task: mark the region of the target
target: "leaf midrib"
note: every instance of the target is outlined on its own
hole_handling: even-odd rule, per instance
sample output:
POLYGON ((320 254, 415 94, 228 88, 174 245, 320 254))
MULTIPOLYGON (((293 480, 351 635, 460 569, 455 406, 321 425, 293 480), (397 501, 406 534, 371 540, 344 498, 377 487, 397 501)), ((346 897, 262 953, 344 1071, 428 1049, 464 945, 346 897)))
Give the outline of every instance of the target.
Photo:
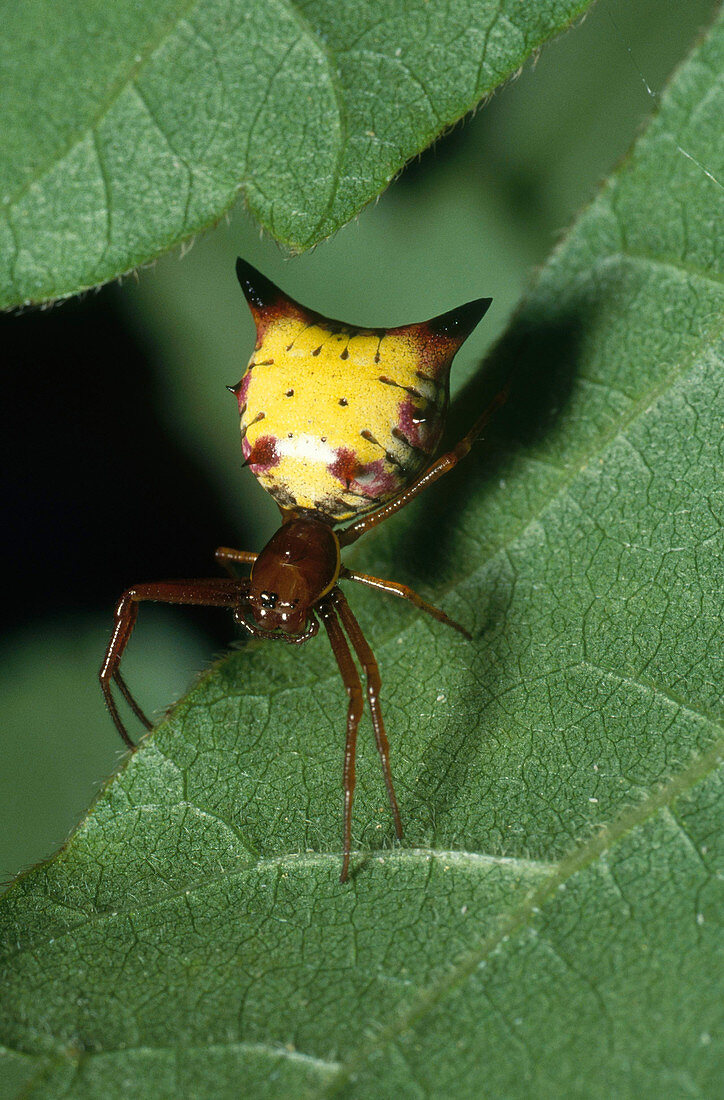
MULTIPOLYGON (((281 1045, 270 1043, 229 1039, 225 1042, 215 1042, 204 1045, 181 1042, 177 1045, 165 1044, 152 1045, 147 1043, 105 1048, 101 1051, 81 1051, 74 1057, 68 1051, 40 1053, 28 1052, 6 1044, 0 1044, 0 1054, 5 1052, 25 1058, 47 1060, 54 1062, 77 1062, 77 1071, 92 1058, 110 1057, 125 1053, 147 1053, 152 1054, 162 1052, 190 1054, 201 1053, 207 1056, 216 1051, 238 1051, 243 1053, 258 1054, 271 1058, 279 1058, 308 1065, 328 1074, 338 1071, 342 1064, 338 1061, 323 1058, 281 1045)), ((42 1066, 30 1083, 34 1084, 41 1079, 46 1067, 42 1066)), ((22 1096, 30 1095, 27 1084, 22 1096)))
POLYGON ((398 1013, 395 1019, 342 1065, 337 1076, 320 1095, 331 1098, 339 1094, 354 1073, 360 1070, 373 1052, 380 1050, 432 1010, 443 997, 463 984, 504 941, 534 923, 539 911, 550 898, 574 876, 591 865, 636 828, 644 824, 661 810, 669 809, 676 800, 710 775, 724 760, 724 735, 703 754, 697 757, 684 769, 635 806, 625 808, 612 823, 564 857, 550 876, 530 893, 525 901, 507 916, 499 919, 497 930, 482 941, 477 950, 473 951, 446 974, 417 995, 412 1005, 398 1013))
POLYGON ((299 9, 291 0, 280 0, 296 22, 303 34, 313 41, 324 59, 337 110, 338 138, 334 172, 327 201, 316 224, 309 235, 309 239, 316 239, 325 221, 331 214, 337 196, 348 143, 348 130, 345 98, 337 69, 334 64, 332 51, 323 36, 318 33, 304 11, 299 9))
MULTIPOLYGON (((212 875, 206 875, 199 881, 182 884, 176 888, 160 891, 153 899, 135 904, 114 906, 85 915, 75 923, 56 931, 51 929, 44 932, 43 936, 2 957, 3 963, 8 963, 51 943, 56 943, 84 928, 118 918, 133 917, 143 912, 151 911, 175 899, 193 894, 197 896, 234 878, 257 873, 262 874, 273 868, 293 868, 331 864, 340 865, 341 851, 315 852, 307 851, 250 859, 243 865, 212 875)), ((372 852, 366 850, 353 851, 351 856, 365 862, 428 863, 433 860, 452 863, 467 863, 483 867, 502 866, 516 867, 527 872, 549 873, 558 864, 509 856, 498 856, 452 849, 416 848, 396 848, 372 852)), ((168 809, 156 803, 139 805, 133 809, 168 809)), ((45 896, 54 904, 61 904, 47 891, 45 896)), ((186 803, 190 808, 199 809, 194 803, 186 803)), ((221 818, 215 818, 222 824, 226 824, 221 818)), ((173 806, 184 806, 183 801, 173 806)))

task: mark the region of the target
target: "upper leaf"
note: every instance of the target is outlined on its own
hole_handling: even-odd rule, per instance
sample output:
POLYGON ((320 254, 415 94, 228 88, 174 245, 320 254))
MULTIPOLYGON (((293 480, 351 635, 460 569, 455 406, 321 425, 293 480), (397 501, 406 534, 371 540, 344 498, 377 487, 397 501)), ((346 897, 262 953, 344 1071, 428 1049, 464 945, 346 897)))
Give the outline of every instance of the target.
MULTIPOLYGON (((724 212, 720 134, 724 92, 724 22, 722 18, 668 90, 660 115, 548 264, 497 354, 496 369, 518 379, 492 448, 479 447, 454 474, 355 553, 364 567, 449 586, 443 603, 476 631, 473 644, 404 608, 352 593, 381 665, 394 771, 406 828, 405 848, 395 850, 370 736, 359 766, 356 875, 349 887, 339 886, 339 797, 345 693, 322 641, 300 650, 257 644, 232 655, 197 687, 110 784, 70 843, 56 859, 20 879, 2 902, 1 1066, 24 1095, 120 1096, 624 1096, 715 1095, 722 1077, 721 997, 712 980, 721 943, 722 712, 724 376, 722 259, 717 231, 724 212)), ((461 404, 468 423, 482 399, 472 391, 461 404)))
POLYGON ((296 249, 309 248, 344 224, 387 185, 407 162, 519 68, 535 49, 586 9, 591 0, 551 0, 534 4, 480 0, 384 0, 160 0, 150 5, 127 0, 86 0, 83 4, 38 0, 7 7, 0 47, 3 122, 0 153, 0 307, 57 298, 109 280, 149 260, 219 219, 240 192, 261 224, 280 241, 296 249))

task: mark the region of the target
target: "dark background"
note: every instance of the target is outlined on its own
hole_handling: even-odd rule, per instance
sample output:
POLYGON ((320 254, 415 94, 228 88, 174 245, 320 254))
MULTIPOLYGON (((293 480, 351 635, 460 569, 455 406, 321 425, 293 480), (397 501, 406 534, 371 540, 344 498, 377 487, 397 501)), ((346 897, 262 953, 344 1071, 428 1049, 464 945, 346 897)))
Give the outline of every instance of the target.
MULTIPOLYGON (((712 0, 642 0, 636 4, 602 0, 583 24, 543 50, 539 62, 408 168, 379 202, 312 254, 290 259, 260 234, 241 207, 181 259, 174 253, 132 279, 50 309, 0 317, 0 341, 5 361, 0 479, 4 534, 0 547, 4 578, 0 682, 2 704, 0 792, 0 881, 60 845, 123 751, 104 708, 96 678, 118 596, 133 581, 214 574, 213 549, 222 543, 258 550, 274 527, 276 510, 248 471, 242 473, 236 404, 223 387, 238 380, 253 346, 253 328, 234 275, 234 258, 240 253, 300 300, 330 315, 377 327, 426 318, 476 296, 493 295, 491 312, 456 361, 455 390, 478 368, 484 351, 503 329, 526 284, 576 213, 627 150, 642 122, 655 108, 655 95, 713 13, 712 0)), ((143 705, 159 714, 234 637, 231 619, 216 612, 145 608, 123 668, 143 705)))

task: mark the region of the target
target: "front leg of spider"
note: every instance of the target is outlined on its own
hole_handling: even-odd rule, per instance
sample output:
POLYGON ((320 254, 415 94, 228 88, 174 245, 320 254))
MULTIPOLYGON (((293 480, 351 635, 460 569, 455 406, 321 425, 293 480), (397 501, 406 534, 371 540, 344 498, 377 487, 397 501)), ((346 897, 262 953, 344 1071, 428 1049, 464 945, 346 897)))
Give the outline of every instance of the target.
POLYGON ((380 704, 381 678, 375 657, 337 582, 341 579, 356 581, 405 600, 469 637, 464 628, 406 586, 341 567, 340 550, 396 512, 461 460, 505 394, 499 395, 454 450, 433 461, 449 404, 449 374, 454 355, 489 307, 491 299, 481 298, 425 322, 388 329, 364 328, 328 319, 291 299, 254 268, 239 259, 236 271, 256 324, 257 344, 241 380, 231 388, 238 402, 244 463, 280 506, 282 525, 259 554, 220 547, 215 559, 230 575, 230 579, 166 582, 129 588, 119 603, 114 631, 100 675, 108 709, 123 739, 132 746, 110 689, 114 682, 140 721, 151 727, 120 675, 120 661, 136 619, 138 602, 148 600, 227 607, 248 634, 300 645, 315 635, 322 620, 349 698, 343 770, 343 861, 341 881, 347 881, 350 866, 357 735, 366 695, 396 833, 401 838, 402 826, 390 768, 390 752, 380 704), (236 578, 238 566, 251 566, 249 580, 236 578), (364 692, 355 656, 366 677, 364 692))
POLYGON ((136 746, 128 733, 119 712, 111 690, 114 682, 133 712, 149 731, 153 726, 135 700, 120 673, 120 663, 136 622, 139 602, 149 601, 176 604, 224 607, 234 609, 241 607, 245 601, 248 583, 217 578, 204 579, 178 580, 136 585, 126 591, 117 605, 113 632, 101 668, 99 676, 106 705, 120 735, 128 747, 133 750, 136 746))

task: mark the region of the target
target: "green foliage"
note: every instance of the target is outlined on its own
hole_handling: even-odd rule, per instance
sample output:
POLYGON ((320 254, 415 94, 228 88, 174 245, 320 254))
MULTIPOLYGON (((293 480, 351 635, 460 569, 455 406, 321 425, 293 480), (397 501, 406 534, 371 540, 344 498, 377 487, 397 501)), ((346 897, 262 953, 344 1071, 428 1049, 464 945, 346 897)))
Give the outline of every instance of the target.
MULTIPOLYGON (((405 847, 395 848, 369 729, 360 764, 353 882, 339 886, 340 779, 345 696, 323 640, 302 649, 247 644, 207 676, 111 782, 67 847, 54 860, 19 879, 2 903, 1 1062, 7 1096, 449 1096, 712 1096, 722 1077, 721 998, 711 979, 721 966, 722 606, 724 384, 722 370, 721 142, 724 20, 674 80, 658 117, 549 262, 494 357, 493 373, 517 372, 514 392, 492 440, 389 530, 355 548, 355 561, 393 576, 402 556, 447 585, 441 603, 475 630, 472 645, 412 611, 362 592, 351 593, 380 660, 396 780, 406 826, 405 847)), ((484 397, 472 389, 461 403, 465 422, 484 397)))
POLYGON ((82 4, 38 0, 8 7, 0 49, 4 89, 0 168, 0 306, 54 299, 109 280, 158 255, 218 220, 241 192, 260 223, 280 241, 298 250, 311 247, 343 225, 387 185, 404 164, 515 72, 539 45, 586 10, 591 0, 547 0, 543 3, 418 0, 386 0, 384 20, 374 0, 252 0, 246 4, 214 0, 161 0, 150 5, 127 0, 87 0, 82 4), (385 88, 385 97, 368 94, 374 84, 385 88))

